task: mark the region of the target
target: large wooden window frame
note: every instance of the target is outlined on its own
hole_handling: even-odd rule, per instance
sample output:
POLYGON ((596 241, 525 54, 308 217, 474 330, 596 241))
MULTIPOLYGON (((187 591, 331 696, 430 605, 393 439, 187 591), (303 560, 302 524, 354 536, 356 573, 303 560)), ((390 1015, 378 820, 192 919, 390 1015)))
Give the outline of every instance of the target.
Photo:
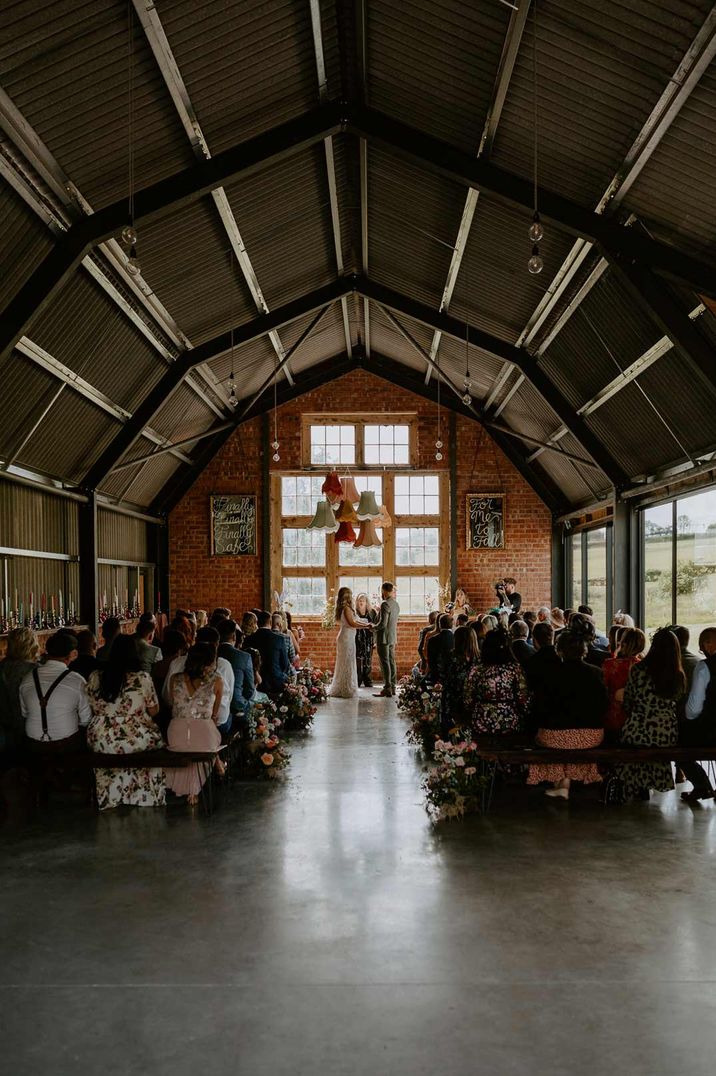
MULTIPOLYGON (((350 465, 352 469, 358 472, 369 472, 382 471, 386 466, 396 470, 413 469, 418 465, 418 444, 417 435, 418 415, 414 413, 390 413, 384 412, 354 413, 316 414, 307 413, 302 416, 301 435, 301 458, 304 468, 315 471, 326 470, 327 464, 312 464, 311 459, 311 427, 333 425, 354 426, 356 431, 355 442, 356 462, 350 465), (365 463, 365 429, 366 425, 407 425, 409 429, 409 461, 403 464, 365 463)), ((338 469, 345 465, 335 464, 338 469)))
MULTIPOLYGON (((317 468, 271 472, 271 517, 270 521, 271 543, 271 593, 282 593, 283 577, 300 578, 326 578, 326 595, 337 592, 339 578, 354 576, 393 581, 398 589, 398 601, 400 601, 400 579, 407 577, 437 577, 441 588, 449 585, 450 570, 449 477, 446 472, 399 467, 389 470, 381 468, 351 467, 351 473, 358 475, 379 473, 383 484, 382 500, 392 518, 392 526, 383 530, 383 566, 339 566, 339 545, 335 542, 333 534, 326 535, 326 568, 311 566, 283 567, 283 528, 306 528, 312 516, 283 516, 282 511, 282 478, 297 477, 316 472, 317 468), (430 475, 438 478, 440 512, 434 515, 394 514, 395 477, 399 475, 430 475), (396 564, 395 530, 400 527, 431 527, 439 529, 438 566, 400 566, 396 564)), ((400 619, 424 621, 423 614, 404 614, 400 619)), ((303 621, 316 621, 320 619, 317 615, 295 614, 303 621)))

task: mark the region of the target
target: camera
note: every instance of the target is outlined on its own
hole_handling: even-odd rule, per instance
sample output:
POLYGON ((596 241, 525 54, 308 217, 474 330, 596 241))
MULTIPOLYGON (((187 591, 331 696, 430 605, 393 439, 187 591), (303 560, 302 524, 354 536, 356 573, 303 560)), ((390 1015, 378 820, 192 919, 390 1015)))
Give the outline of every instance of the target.
POLYGON ((505 584, 501 581, 497 581, 495 584, 495 590, 499 592, 500 591, 504 591, 505 587, 505 584))

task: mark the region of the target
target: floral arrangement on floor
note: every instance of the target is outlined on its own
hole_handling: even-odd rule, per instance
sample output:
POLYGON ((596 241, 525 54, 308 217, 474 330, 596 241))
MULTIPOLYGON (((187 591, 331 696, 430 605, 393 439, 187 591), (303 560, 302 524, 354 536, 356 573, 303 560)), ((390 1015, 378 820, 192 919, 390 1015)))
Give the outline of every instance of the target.
POLYGON ((321 704, 327 701, 327 688, 332 679, 332 673, 314 666, 310 661, 306 661, 297 671, 297 683, 306 689, 309 700, 314 704, 321 704))
POLYGON ((420 748, 427 754, 432 754, 434 746, 440 735, 440 706, 442 690, 441 684, 429 685, 420 680, 407 675, 399 681, 397 703, 399 711, 410 720, 411 724, 406 736, 410 743, 420 748))
POLYGON ((241 764, 242 775, 248 777, 256 777, 264 779, 275 779, 290 761, 290 754, 285 745, 281 743, 278 732, 284 722, 278 717, 276 705, 272 702, 252 702, 247 715, 248 725, 242 751, 241 764))
POLYGON ((277 710, 286 732, 304 731, 310 726, 317 709, 309 697, 309 691, 303 683, 287 684, 277 702, 277 710))
POLYGON ((435 743, 434 754, 436 764, 427 774, 422 782, 427 801, 427 809, 436 821, 458 818, 481 810, 482 796, 487 780, 482 771, 476 743, 465 740, 455 743, 439 740, 435 743))

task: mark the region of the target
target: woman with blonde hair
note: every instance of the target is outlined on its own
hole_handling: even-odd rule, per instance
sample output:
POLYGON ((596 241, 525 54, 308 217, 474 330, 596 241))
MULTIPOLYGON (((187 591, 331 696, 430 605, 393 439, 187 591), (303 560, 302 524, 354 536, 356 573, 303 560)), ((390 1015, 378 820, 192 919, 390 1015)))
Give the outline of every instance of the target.
POLYGON ((12 629, 8 636, 6 657, 0 664, 0 748, 4 750, 20 747, 24 737, 24 720, 21 713, 19 694, 20 684, 27 673, 37 665, 40 648, 35 632, 26 626, 12 629))
POLYGON ((244 640, 258 630, 258 622, 256 614, 251 611, 246 611, 243 616, 240 627, 244 637, 244 640))
POLYGON ((459 614, 466 614, 471 617, 473 610, 469 603, 467 596, 463 588, 458 587, 455 592, 452 610, 452 614, 456 619, 459 614))
POLYGON ((336 644, 336 659, 333 680, 328 693, 331 697, 350 698, 357 696, 358 688, 356 647, 356 631, 360 628, 371 628, 371 621, 357 616, 354 607, 351 588, 341 587, 337 593, 335 612, 335 621, 339 628, 336 644))
POLYGON ((208 625, 209 619, 207 611, 202 609, 197 609, 195 612, 196 620, 196 624, 197 630, 208 625))

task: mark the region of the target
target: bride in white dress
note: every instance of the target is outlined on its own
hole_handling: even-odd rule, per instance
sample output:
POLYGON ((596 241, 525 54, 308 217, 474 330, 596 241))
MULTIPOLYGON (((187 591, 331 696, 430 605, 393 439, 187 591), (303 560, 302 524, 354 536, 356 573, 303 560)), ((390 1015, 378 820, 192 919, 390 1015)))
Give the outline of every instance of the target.
POLYGON ((372 627, 371 621, 357 616, 353 604, 352 591, 346 587, 339 588, 336 602, 335 621, 340 626, 336 642, 336 659, 333 679, 328 694, 333 697, 342 698, 352 698, 358 694, 358 684, 356 650, 356 628, 372 627))

